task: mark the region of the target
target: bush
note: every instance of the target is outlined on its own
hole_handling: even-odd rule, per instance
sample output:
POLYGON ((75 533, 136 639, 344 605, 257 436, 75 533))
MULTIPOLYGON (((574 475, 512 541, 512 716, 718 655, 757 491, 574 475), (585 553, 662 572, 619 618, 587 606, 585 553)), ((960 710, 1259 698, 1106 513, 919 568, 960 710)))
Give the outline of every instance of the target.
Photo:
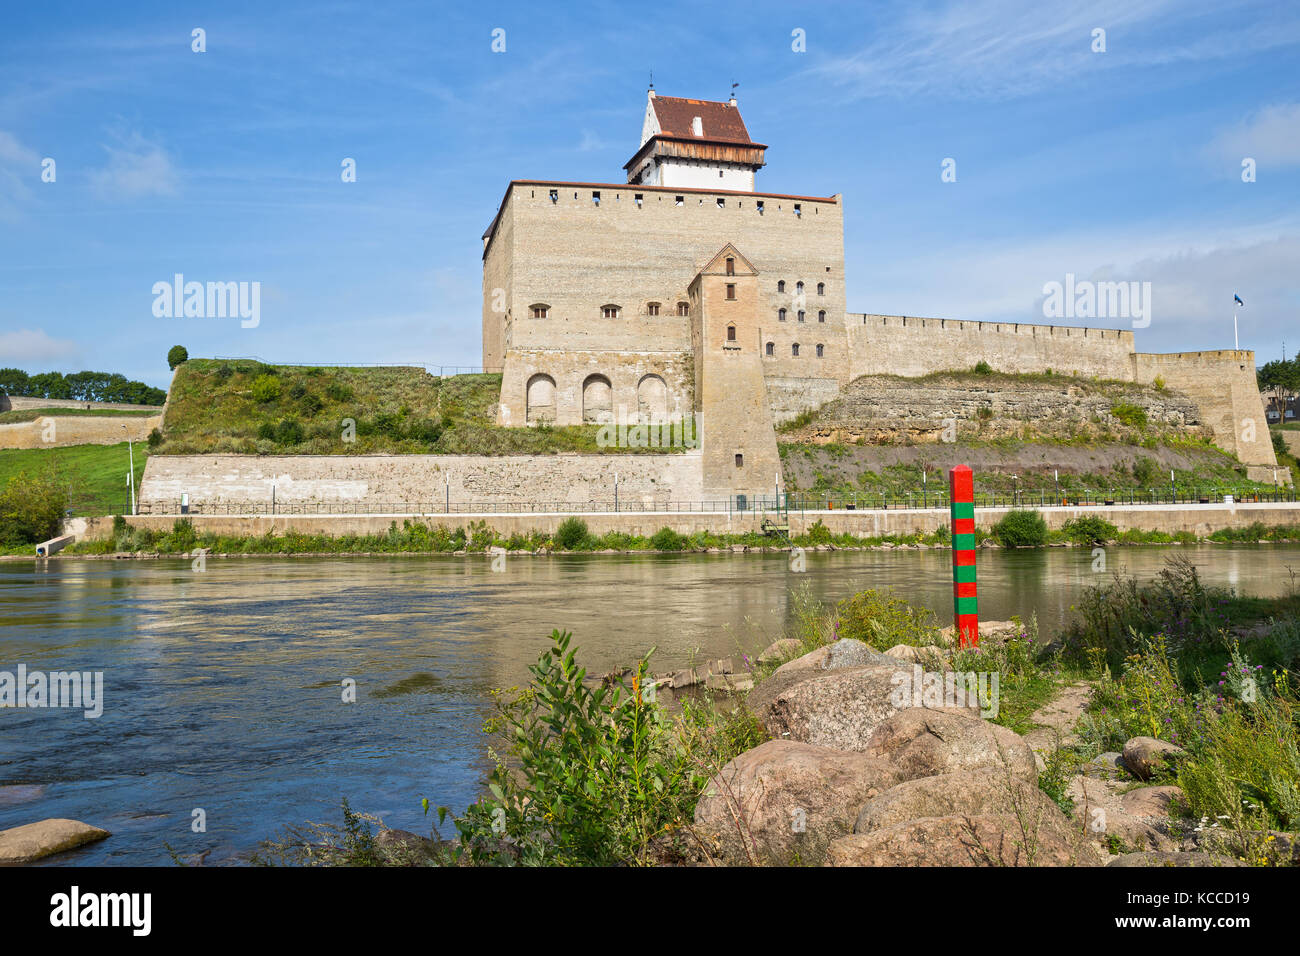
POLYGON ((10 478, 0 493, 0 546, 17 546, 37 543, 53 538, 59 534, 65 512, 68 506, 68 489, 51 468, 34 476, 22 471, 10 478))
POLYGON ((280 398, 282 387, 278 378, 272 375, 263 374, 256 377, 253 381, 250 388, 252 397, 256 402, 265 404, 280 398))
POLYGON ((1002 547, 1041 547, 1046 544, 1048 536, 1046 522, 1036 510, 1012 510, 993 527, 992 535, 1002 547))
POLYGON ((530 686, 515 696, 493 695, 498 713, 485 727, 504 738, 501 757, 488 782, 489 793, 456 821, 463 856, 478 864, 610 865, 647 862, 654 839, 690 821, 691 807, 708 776, 692 767, 683 750, 674 746, 675 731, 652 696, 641 691, 648 672, 647 659, 641 660, 628 687, 620 680, 613 683, 588 683, 569 646, 571 635, 557 631, 551 634, 553 644, 531 668, 530 686))
POLYGON ((975 365, 973 370, 975 374, 982 375, 987 375, 992 374, 993 371, 990 365, 985 361, 981 360, 975 365))
POLYGON ((1143 408, 1133 403, 1125 401, 1119 401, 1112 404, 1111 409, 1111 415, 1126 426, 1137 428, 1144 428, 1147 424, 1147 415, 1143 408))
POLYGON ((275 440, 282 445, 294 445, 299 444, 303 441, 304 435, 303 427, 296 419, 286 418, 281 421, 275 429, 275 440))
POLYGON ((1141 487, 1145 487, 1152 483, 1157 474, 1155 460, 1146 456, 1136 458, 1132 466, 1132 473, 1135 481, 1141 487))
POLYGON ((163 440, 163 436, 160 430, 156 427, 149 433, 147 441, 151 449, 157 448, 163 440))
POLYGON ((325 393, 328 398, 334 402, 343 403, 352 401, 354 397, 354 393, 352 389, 345 384, 338 382, 332 382, 325 388, 325 393))
POLYGON ((861 640, 878 649, 885 650, 899 643, 915 646, 931 645, 937 642, 939 630, 935 616, 929 609, 912 605, 890 592, 868 589, 838 602, 835 632, 839 638, 861 640))
POLYGON ((585 521, 576 517, 570 517, 559 525, 553 539, 556 546, 562 550, 576 550, 588 537, 588 527, 585 521))
POLYGON ((176 367, 188 360, 188 353, 186 348, 177 344, 171 348, 167 354, 167 360, 170 370, 175 370, 176 367))
POLYGON ((687 539, 669 527, 663 527, 650 538, 650 544, 653 549, 660 551, 683 551, 687 544, 687 539))
POLYGON ((1061 529, 1069 540, 1081 546, 1103 545, 1119 537, 1119 532, 1115 525, 1098 516, 1081 516, 1066 522, 1061 529))

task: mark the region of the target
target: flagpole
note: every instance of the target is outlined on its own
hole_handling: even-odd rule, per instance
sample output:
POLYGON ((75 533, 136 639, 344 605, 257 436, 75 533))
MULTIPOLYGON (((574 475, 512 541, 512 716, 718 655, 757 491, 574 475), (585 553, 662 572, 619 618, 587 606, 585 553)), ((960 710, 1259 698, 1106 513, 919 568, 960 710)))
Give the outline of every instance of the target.
POLYGON ((1236 305, 1234 305, 1234 350, 1239 350, 1238 331, 1238 324, 1237 320, 1238 314, 1238 309, 1236 305))

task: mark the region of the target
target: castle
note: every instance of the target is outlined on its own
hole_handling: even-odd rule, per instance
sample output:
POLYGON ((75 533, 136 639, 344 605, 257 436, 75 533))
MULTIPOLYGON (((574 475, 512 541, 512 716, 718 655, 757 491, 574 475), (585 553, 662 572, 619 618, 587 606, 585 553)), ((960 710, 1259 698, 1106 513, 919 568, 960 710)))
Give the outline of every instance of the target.
POLYGON ((1254 479, 1271 481, 1275 459, 1255 378, 1253 352, 1242 350, 1165 354, 1138 353, 1130 330, 849 313, 846 306, 842 197, 759 193, 754 186, 768 147, 751 139, 734 97, 728 103, 660 96, 650 88, 639 147, 625 166, 624 184, 512 180, 483 239, 483 365, 503 370, 498 423, 507 426, 617 421, 661 421, 696 414, 701 424, 700 489, 705 499, 764 495, 781 482, 774 426, 833 399, 858 376, 880 374, 915 376, 987 362, 996 371, 1061 373, 1143 383, 1159 381, 1193 398, 1220 446, 1238 456, 1254 479))

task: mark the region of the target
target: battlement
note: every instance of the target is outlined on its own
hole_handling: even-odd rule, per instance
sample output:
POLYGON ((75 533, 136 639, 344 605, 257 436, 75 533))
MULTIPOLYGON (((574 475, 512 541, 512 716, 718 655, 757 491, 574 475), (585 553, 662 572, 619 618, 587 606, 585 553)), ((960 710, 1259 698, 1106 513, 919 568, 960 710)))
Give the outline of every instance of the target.
POLYGON ((848 313, 847 323, 865 325, 876 324, 888 328, 917 328, 935 331, 982 332, 1037 337, 1041 336, 1100 340, 1113 339, 1133 345, 1135 341, 1133 331, 1103 328, 995 321, 949 319, 944 318, 855 313, 848 313))

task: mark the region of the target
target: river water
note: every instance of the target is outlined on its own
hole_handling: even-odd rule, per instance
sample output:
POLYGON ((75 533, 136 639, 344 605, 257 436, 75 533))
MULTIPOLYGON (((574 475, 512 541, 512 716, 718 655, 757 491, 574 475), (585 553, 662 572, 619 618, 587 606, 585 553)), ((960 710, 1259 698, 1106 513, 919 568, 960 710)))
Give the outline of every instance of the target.
MULTIPOLYGON (((947 618, 951 613, 949 551, 810 552, 805 574, 792 573, 785 554, 541 557, 510 556, 503 571, 493 572, 489 557, 210 558, 200 573, 187 560, 0 562, 0 671, 103 671, 103 716, 88 720, 80 709, 0 709, 0 829, 53 816, 83 820, 114 832, 112 839, 50 860, 62 864, 163 864, 209 851, 208 865, 243 861, 260 840, 307 820, 339 822, 342 798, 398 827, 427 832, 420 799, 459 810, 478 795, 486 766, 481 728, 488 689, 521 683, 554 628, 569 629, 590 672, 603 673, 656 647, 653 670, 668 671, 698 659, 759 651, 786 628, 793 612, 792 590, 802 586, 827 603, 868 587, 888 587, 947 618), (356 702, 343 703, 343 680, 356 681, 356 702), (206 832, 192 832, 196 809, 205 815, 206 832)), ((991 620, 1036 613, 1045 635, 1061 624, 1082 589, 1099 581, 1091 554, 1083 549, 980 552, 980 617, 991 620)), ((1150 579, 1175 552, 1193 559, 1207 581, 1265 597, 1290 589, 1289 566, 1300 573, 1300 546, 1265 545, 1110 549, 1110 568, 1150 579)))

